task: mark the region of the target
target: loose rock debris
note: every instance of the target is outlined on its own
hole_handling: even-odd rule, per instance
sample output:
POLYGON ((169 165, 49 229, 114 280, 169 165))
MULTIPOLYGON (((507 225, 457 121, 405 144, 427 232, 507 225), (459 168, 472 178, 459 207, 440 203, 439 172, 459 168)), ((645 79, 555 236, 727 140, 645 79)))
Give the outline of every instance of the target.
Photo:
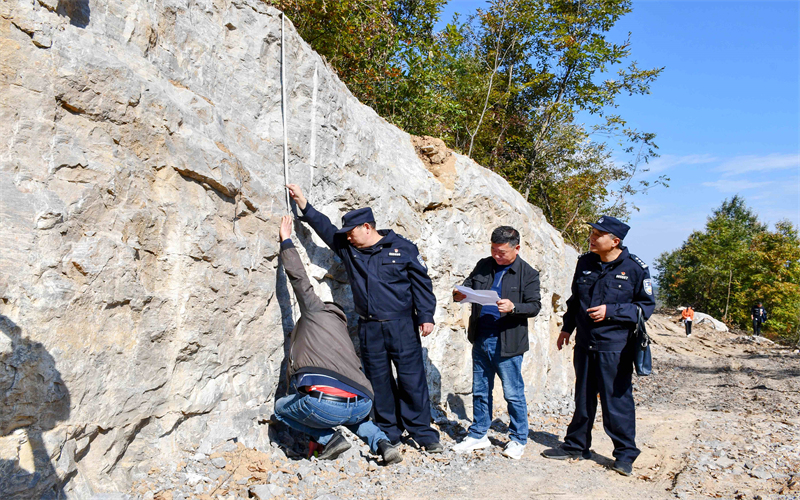
POLYGON ((495 446, 469 454, 456 454, 449 449, 465 436, 469 421, 444 413, 437 424, 446 452, 440 455, 428 455, 410 440, 401 445, 404 462, 387 468, 354 436, 349 436, 354 446, 334 462, 303 458, 304 436, 287 429, 277 430, 271 450, 257 451, 229 441, 221 444, 209 455, 187 451, 185 460, 174 470, 152 470, 147 477, 138 481, 127 497, 139 500, 225 500, 282 498, 323 500, 342 499, 490 498, 497 499, 538 498, 667 498, 800 499, 800 354, 764 339, 751 339, 741 333, 718 332, 700 325, 688 339, 676 317, 657 315, 650 322, 655 369, 652 376, 634 379, 637 405, 637 443, 643 453, 634 465, 634 477, 626 478, 610 471, 613 447, 603 431, 600 410, 594 428, 593 459, 585 461, 551 461, 539 456, 543 449, 560 444, 572 414, 570 400, 543 403, 529 402, 530 437, 523 460, 514 461, 500 455, 507 440, 507 417, 504 401, 495 401, 495 420, 488 435, 495 446))

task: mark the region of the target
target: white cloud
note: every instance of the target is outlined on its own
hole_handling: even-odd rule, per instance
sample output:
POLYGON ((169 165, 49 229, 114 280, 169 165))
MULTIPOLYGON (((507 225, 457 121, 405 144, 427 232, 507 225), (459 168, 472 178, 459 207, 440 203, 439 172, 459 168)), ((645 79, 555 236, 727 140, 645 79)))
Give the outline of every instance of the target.
POLYGON ((680 156, 672 155, 663 155, 650 161, 645 167, 649 169, 649 173, 652 174, 660 173, 676 166, 685 165, 707 164, 719 160, 716 158, 707 154, 696 155, 684 155, 680 156))
POLYGON ((725 161, 716 168, 716 171, 723 172, 724 176, 738 175, 753 172, 760 172, 774 170, 779 170, 793 168, 800 168, 800 155, 796 154, 770 154, 765 156, 748 155, 735 157, 725 161))
POLYGON ((722 179, 712 182, 705 182, 701 185, 714 188, 723 193, 735 193, 751 189, 763 187, 774 183, 770 181, 756 182, 745 180, 735 180, 722 179))

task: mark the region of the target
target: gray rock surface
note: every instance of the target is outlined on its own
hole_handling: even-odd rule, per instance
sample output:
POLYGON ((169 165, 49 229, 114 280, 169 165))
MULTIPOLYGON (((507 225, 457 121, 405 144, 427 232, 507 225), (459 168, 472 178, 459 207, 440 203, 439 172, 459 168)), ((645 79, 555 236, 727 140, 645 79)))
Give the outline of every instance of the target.
POLYGON ((694 325, 707 324, 715 330, 725 332, 729 331, 728 327, 722 322, 705 313, 695 312, 694 325))
MULTIPOLYGON (((269 449, 267 420, 279 389, 285 337, 299 314, 277 257, 277 222, 286 211, 283 186, 280 61, 280 13, 256 0, 189 1, 185 0, 11 0, 0 3, 0 316, 0 385, 5 399, 0 408, 0 497, 17 499, 44 494, 63 481, 69 498, 84 499, 105 491, 123 491, 154 468, 175 470, 180 455, 211 454, 218 445, 237 440, 249 447, 269 449)), ((417 243, 429 267, 439 302, 436 333, 423 340, 432 398, 441 415, 469 415, 471 380, 470 355, 463 327, 469 308, 451 303, 450 292, 488 252, 490 231, 499 224, 510 224, 522 230, 522 256, 542 273, 543 310, 531 324, 531 348, 523 367, 530 404, 569 399, 571 372, 569 354, 554 349, 576 255, 536 210, 498 176, 462 156, 426 149, 421 159, 410 136, 387 123, 353 97, 323 60, 286 23, 289 164, 291 181, 302 185, 313 204, 336 221, 347 210, 371 204, 381 226, 392 228, 417 243)), ((353 308, 343 267, 308 229, 298 225, 296 239, 320 294, 353 308)))

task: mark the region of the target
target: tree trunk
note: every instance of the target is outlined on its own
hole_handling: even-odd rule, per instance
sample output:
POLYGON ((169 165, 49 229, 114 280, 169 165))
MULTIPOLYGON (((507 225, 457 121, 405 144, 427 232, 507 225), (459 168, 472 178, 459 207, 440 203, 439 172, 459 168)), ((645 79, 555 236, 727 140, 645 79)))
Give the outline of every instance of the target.
POLYGON ((732 269, 730 269, 729 274, 729 278, 727 295, 726 302, 725 312, 723 316, 723 321, 727 321, 728 312, 729 304, 730 293, 732 277, 732 269))

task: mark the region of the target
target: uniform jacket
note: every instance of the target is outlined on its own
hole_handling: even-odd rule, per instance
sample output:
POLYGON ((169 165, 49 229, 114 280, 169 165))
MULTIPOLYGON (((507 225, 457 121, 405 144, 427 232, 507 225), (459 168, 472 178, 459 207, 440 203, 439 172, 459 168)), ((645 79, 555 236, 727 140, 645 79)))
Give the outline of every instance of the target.
MULTIPOLYGON (((501 282, 501 298, 511 300, 515 307, 513 313, 501 313, 499 324, 501 348, 501 356, 508 357, 519 355, 529 350, 528 329, 528 318, 536 316, 541 308, 539 272, 534 269, 518 255, 515 260, 508 269, 501 282)), ((495 278, 495 260, 491 257, 481 259, 462 285, 477 290, 487 290, 491 288, 495 278)), ((473 302, 468 331, 468 339, 473 344, 478 337, 478 323, 482 306, 473 302)))
POLYGON ((620 351, 625 347, 630 332, 635 326, 637 319, 637 305, 641 307, 645 318, 649 318, 655 308, 655 304, 649 272, 646 264, 624 247, 620 256, 610 263, 606 271, 602 271, 600 257, 596 254, 588 252, 579 257, 572 283, 572 295, 567 302, 567 311, 564 316, 563 331, 570 333, 577 327, 576 345, 590 350, 607 351, 620 351), (586 311, 589 307, 607 305, 605 318, 599 322, 594 322, 586 311))
POLYGON ((392 320, 415 315, 417 323, 433 323, 436 301, 426 267, 416 246, 408 240, 390 230, 379 230, 383 238, 374 246, 368 249, 357 249, 350 244, 344 233, 336 234, 337 229, 325 215, 318 212, 308 203, 301 219, 309 223, 314 230, 343 261, 350 280, 356 311, 362 318, 370 320, 392 320))
POLYGON ((754 306, 751 313, 754 320, 758 320, 759 322, 764 323, 767 319, 767 315, 766 310, 762 307, 754 306))
POLYGON ((299 373, 312 373, 330 376, 364 393, 373 399, 373 393, 371 385, 361 370, 361 364, 348 333, 346 316, 339 306, 331 303, 324 303, 315 293, 299 255, 291 240, 285 240, 281 245, 280 257, 299 304, 301 315, 297 321, 290 337, 289 363, 287 376, 290 378, 299 373))

